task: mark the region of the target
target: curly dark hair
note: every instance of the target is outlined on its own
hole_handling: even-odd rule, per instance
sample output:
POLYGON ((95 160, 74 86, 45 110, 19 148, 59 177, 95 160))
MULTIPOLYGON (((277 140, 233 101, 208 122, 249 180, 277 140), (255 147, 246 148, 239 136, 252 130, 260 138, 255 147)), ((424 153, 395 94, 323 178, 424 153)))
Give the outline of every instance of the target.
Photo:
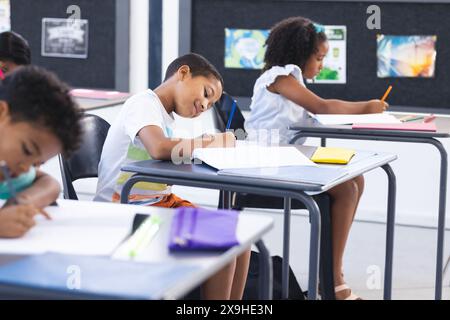
POLYGON ((190 53, 179 57, 172 62, 167 68, 164 81, 168 80, 172 75, 176 73, 181 66, 185 65, 189 66, 192 76, 192 77, 199 76, 203 76, 207 77, 212 76, 221 82, 222 87, 224 86, 224 82, 222 77, 215 67, 204 57, 198 54, 194 53, 190 53))
POLYGON ((265 64, 263 72, 275 66, 284 66, 288 64, 294 64, 304 69, 306 63, 312 54, 316 53, 319 44, 327 40, 326 34, 322 31, 318 32, 312 21, 306 18, 300 17, 290 17, 279 22, 273 26, 267 39, 265 44, 267 48, 264 59, 265 64))
POLYGON ((31 62, 31 53, 29 45, 27 41, 20 35, 16 33, 11 31, 0 33, 0 60, 4 60, 11 61, 18 65, 29 65, 31 62))
POLYGON ((8 103, 10 116, 12 122, 25 122, 46 128, 56 136, 60 141, 62 145, 64 155, 68 156, 79 147, 81 139, 82 129, 80 121, 82 116, 82 113, 78 106, 71 98, 68 87, 58 79, 56 75, 42 68, 34 66, 23 66, 12 73, 4 80, 0 86, 0 99, 8 103))

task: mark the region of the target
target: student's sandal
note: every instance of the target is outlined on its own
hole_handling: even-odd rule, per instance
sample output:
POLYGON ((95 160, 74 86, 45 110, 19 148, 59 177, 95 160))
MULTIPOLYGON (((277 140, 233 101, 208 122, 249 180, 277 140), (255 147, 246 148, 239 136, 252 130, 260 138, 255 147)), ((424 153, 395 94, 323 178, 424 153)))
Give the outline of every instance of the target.
POLYGON ((350 295, 345 298, 344 300, 362 300, 361 298, 354 294, 352 292, 350 288, 347 284, 341 284, 343 285, 336 286, 335 289, 335 293, 337 293, 346 290, 350 290, 350 295))

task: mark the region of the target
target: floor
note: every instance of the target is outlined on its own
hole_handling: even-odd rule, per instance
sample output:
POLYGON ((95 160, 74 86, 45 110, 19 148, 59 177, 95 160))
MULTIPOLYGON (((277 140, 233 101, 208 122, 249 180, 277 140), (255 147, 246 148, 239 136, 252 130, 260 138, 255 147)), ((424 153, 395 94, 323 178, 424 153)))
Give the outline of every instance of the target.
MULTIPOLYGON (((421 300, 434 299, 435 262, 436 256, 436 229, 404 226, 396 226, 395 231, 393 284, 392 299, 421 300)), ((381 223, 355 221, 348 241, 344 263, 344 270, 346 281, 355 293, 365 299, 382 299, 384 261, 385 225, 381 223)), ((307 288, 309 237, 309 221, 304 212, 300 211, 293 215, 291 237, 291 260, 290 264, 302 288, 307 288)), ((272 255, 282 255, 282 232, 283 222, 281 213, 255 212, 251 213, 264 214, 269 214, 275 219, 275 227, 264 239, 272 255)), ((444 277, 443 299, 450 299, 450 269, 444 277)), ((450 246, 445 247, 444 261, 450 254, 450 246)), ((450 231, 446 231, 446 244, 450 240, 450 231)))

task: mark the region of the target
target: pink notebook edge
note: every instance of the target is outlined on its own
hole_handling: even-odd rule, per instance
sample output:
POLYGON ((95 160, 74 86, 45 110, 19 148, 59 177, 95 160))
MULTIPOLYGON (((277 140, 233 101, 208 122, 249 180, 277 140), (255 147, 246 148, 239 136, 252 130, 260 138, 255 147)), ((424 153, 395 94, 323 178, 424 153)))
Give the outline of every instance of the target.
POLYGON ((70 89, 70 94, 74 97, 82 98, 95 99, 110 100, 124 98, 130 96, 130 94, 125 92, 121 92, 112 90, 100 90, 92 89, 76 88, 71 90, 70 89))
POLYGON ((412 131, 421 131, 436 132, 437 130, 436 124, 433 122, 428 123, 410 123, 388 124, 353 124, 351 129, 363 129, 384 130, 389 130, 412 131))

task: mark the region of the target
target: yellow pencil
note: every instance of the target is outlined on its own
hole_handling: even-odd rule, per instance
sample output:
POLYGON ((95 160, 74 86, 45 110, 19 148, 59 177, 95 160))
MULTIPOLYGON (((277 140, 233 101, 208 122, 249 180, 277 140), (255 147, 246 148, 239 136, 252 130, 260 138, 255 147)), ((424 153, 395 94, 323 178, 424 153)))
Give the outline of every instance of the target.
POLYGON ((381 100, 383 102, 385 101, 389 94, 392 89, 392 86, 389 86, 381 100))

